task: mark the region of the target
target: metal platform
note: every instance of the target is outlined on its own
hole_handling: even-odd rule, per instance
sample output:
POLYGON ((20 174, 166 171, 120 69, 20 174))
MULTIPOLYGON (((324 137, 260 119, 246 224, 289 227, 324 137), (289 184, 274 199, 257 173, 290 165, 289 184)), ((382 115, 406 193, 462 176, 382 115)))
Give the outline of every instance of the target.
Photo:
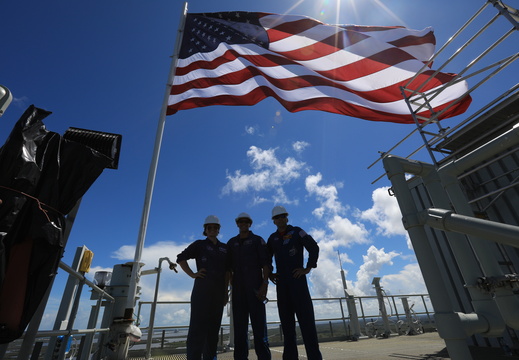
MULTIPOLYGON (((327 342, 319 344, 324 360, 365 359, 381 360, 390 359, 426 360, 450 359, 446 349, 444 341, 439 337, 437 333, 427 333, 423 334, 410 336, 396 336, 388 338, 366 338, 355 342, 351 341, 327 342)), ((500 349, 493 349, 494 351, 490 353, 488 348, 473 348, 471 350, 474 360, 503 359, 519 359, 519 357, 499 355, 500 349)), ((186 359, 186 354, 175 354, 173 355, 163 355, 153 356, 153 360, 182 360, 186 359)), ((283 347, 271 347, 272 357, 273 360, 281 360, 283 347)), ((218 354, 218 360, 232 360, 234 356, 232 352, 218 354)), ((299 348, 300 359, 307 359, 303 344, 299 348)), ((145 357, 130 357, 129 360, 145 360, 145 357)), ((256 356, 251 349, 249 356, 251 360, 256 359, 256 356)))

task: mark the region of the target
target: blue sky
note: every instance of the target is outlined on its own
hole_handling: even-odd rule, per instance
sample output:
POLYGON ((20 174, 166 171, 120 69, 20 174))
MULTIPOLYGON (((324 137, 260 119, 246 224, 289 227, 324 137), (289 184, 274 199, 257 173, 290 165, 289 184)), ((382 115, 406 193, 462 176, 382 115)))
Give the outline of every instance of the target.
MULTIPOLYGON (((317 297, 337 297, 342 295, 337 251, 340 252, 350 291, 357 295, 373 294, 371 282, 374 276, 382 276, 382 286, 390 293, 426 293, 415 258, 402 225, 395 199, 388 196, 388 179, 371 183, 383 173, 381 162, 367 169, 379 156, 379 151, 386 151, 413 130, 413 126, 369 121, 315 111, 289 113, 274 100, 268 99, 252 107, 215 106, 183 111, 169 117, 166 124, 143 255, 144 269, 156 267, 159 257, 168 256, 174 261, 178 253, 191 242, 202 237, 202 222, 208 214, 218 215, 222 223, 220 240, 226 241, 238 232, 233 220, 239 212, 248 212, 254 220, 253 231, 266 239, 275 229, 270 219, 270 211, 275 204, 284 204, 290 214, 289 223, 303 227, 322 245, 319 266, 310 276, 312 294, 317 297)), ((70 263, 77 247, 85 245, 94 252, 93 271, 133 260, 142 211, 146 184, 158 120, 183 2, 156 0, 70 1, 58 0, 49 2, 23 1, 2 2, 1 9, 3 30, 0 63, 0 83, 12 90, 14 101, 0 120, 0 142, 4 142, 14 124, 29 104, 54 112, 45 120, 48 130, 63 133, 69 126, 121 134, 123 138, 119 170, 105 170, 84 197, 65 252, 64 261, 70 263)), ((306 15, 330 24, 401 25, 416 29, 434 27, 439 48, 485 1, 456 1, 349 0, 275 1, 249 2, 227 0, 223 1, 193 1, 189 3, 189 12, 209 12, 239 10, 306 15)), ((168 272, 163 273, 159 297, 164 300, 188 300, 192 282, 185 274, 168 272)), ((64 279, 59 277, 44 319, 51 324, 64 279)), ((422 143, 416 135, 394 153, 405 157, 422 143)), ((143 301, 153 297, 154 278, 143 278, 143 301)), ((474 96, 470 112, 488 100, 484 94, 474 96)), ((463 65, 455 60, 445 71, 459 72, 463 65)), ((463 116, 443 121, 444 126, 454 126, 463 116)), ((507 86, 508 79, 497 79, 496 85, 507 86)), ((186 315, 162 314, 164 320, 186 315)), ((429 161, 426 153, 414 157, 429 161)), ((268 297, 276 298, 272 285, 268 297)))

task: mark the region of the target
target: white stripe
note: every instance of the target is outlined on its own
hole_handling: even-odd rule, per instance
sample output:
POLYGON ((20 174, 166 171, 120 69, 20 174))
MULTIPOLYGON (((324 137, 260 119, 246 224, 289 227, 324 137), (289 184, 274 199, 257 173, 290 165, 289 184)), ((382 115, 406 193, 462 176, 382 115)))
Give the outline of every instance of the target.
POLYGON ((406 28, 385 28, 381 26, 360 26, 345 24, 325 24, 309 17, 292 15, 279 15, 273 14, 260 18, 260 24, 268 30, 272 29, 281 24, 306 19, 312 20, 319 24, 330 27, 337 27, 343 29, 350 26, 356 26, 358 30, 354 30, 370 36, 376 37, 382 41, 390 42, 404 37, 410 35, 419 36, 419 37, 423 36, 434 29, 431 27, 427 27, 421 30, 410 29, 406 28), (379 30, 367 30, 371 28, 382 28, 379 30), (367 31, 361 31, 364 27, 367 31))
MULTIPOLYGON (((324 25, 317 25, 300 33, 271 43, 269 48, 274 51, 283 52, 297 50, 301 48, 314 45, 314 44, 346 30, 338 25, 324 25)), ((366 52, 363 56, 368 57, 384 49, 394 46, 387 43, 409 36, 423 37, 433 29, 430 26, 422 30, 417 30, 402 28, 391 28, 374 31, 362 31, 362 26, 356 31, 369 37, 373 41, 381 42, 379 44, 375 43, 364 44, 364 40, 361 47, 367 50, 372 50, 376 49, 376 51, 366 52), (381 47, 381 43, 386 44, 381 47)), ((435 49, 434 44, 428 43, 424 43, 426 44, 400 48, 415 57, 420 61, 428 61, 434 53, 435 49)), ((269 23, 279 20, 279 16, 270 16, 259 19, 262 26, 269 28, 269 23)), ((346 47, 351 46, 347 40, 344 42, 346 47)), ((292 18, 289 16, 284 16, 281 18, 292 18)), ((303 17, 295 17, 297 20, 303 17)))
MULTIPOLYGON (((297 61, 302 65, 315 71, 326 71, 331 70, 351 64, 364 58, 369 57, 378 52, 382 49, 386 49, 392 47, 388 44, 382 43, 377 43, 376 39, 372 39, 366 43, 362 42, 351 46, 347 49, 338 51, 334 53, 316 59, 304 61, 297 61), (377 52, 372 50, 377 48, 377 52)), ((254 44, 230 45, 222 43, 215 50, 209 53, 197 53, 185 59, 178 59, 178 68, 187 66, 191 63, 197 61, 211 61, 223 55, 229 49, 233 49, 241 55, 255 55, 276 54, 276 52, 268 50, 254 44)), ((411 71, 418 71, 423 65, 422 61, 417 60, 413 66, 411 62, 407 62, 407 66, 406 70, 411 71)), ((414 56, 420 49, 413 48, 414 56)), ((428 57, 426 54, 421 57, 428 57)))
MULTIPOLYGON (((200 78, 216 78, 237 71, 241 70, 249 66, 254 66, 269 76, 279 79, 310 75, 326 78, 314 71, 334 70, 324 65, 339 67, 344 65, 338 61, 334 61, 332 58, 337 55, 332 54, 321 59, 301 62, 302 66, 290 65, 267 67, 256 66, 244 58, 239 58, 230 62, 225 63, 214 69, 196 69, 185 75, 176 75, 174 78, 174 85, 179 85, 200 78)), ((356 91, 371 91, 386 87, 400 82, 410 78, 422 68, 423 64, 416 60, 410 60, 374 73, 348 81, 333 81, 356 91)), ((203 55, 197 54, 187 59, 179 60, 179 67, 186 66, 189 60, 205 60, 210 61, 218 57, 226 51, 231 48, 241 55, 262 56, 267 53, 270 53, 266 49, 253 45, 244 46, 240 45, 228 45, 223 43, 214 51, 203 55), (257 50, 263 51, 259 55, 257 50)))
MULTIPOLYGON (((190 98, 209 98, 221 95, 236 96, 244 96, 260 86, 265 86, 270 88, 281 98, 290 102, 295 102, 307 99, 322 98, 337 98, 343 101, 375 110, 401 115, 409 115, 409 111, 404 99, 387 103, 380 103, 367 100, 353 93, 332 87, 322 86, 309 87, 287 91, 275 87, 262 76, 257 76, 237 85, 219 85, 201 89, 190 89, 180 95, 170 96, 168 105, 172 105, 190 98)), ((459 95, 465 92, 467 88, 466 82, 461 82, 450 87, 431 102, 432 107, 436 107, 459 97, 459 95)))
POLYGON ((324 25, 319 25, 301 32, 279 40, 271 42, 269 48, 275 51, 286 52, 301 49, 299 48, 310 47, 316 43, 342 32, 340 28, 324 25))
MULTIPOLYGON (((379 41, 377 38, 370 37, 360 42, 355 43, 337 51, 335 54, 326 55, 335 57, 332 61, 341 61, 336 67, 347 65, 359 59, 370 57, 385 50, 398 47, 387 43, 379 41)), ((283 54, 287 51, 296 50, 306 47, 310 48, 319 41, 309 41, 309 39, 296 35, 279 41, 270 43, 269 50, 283 54), (291 50, 287 50, 290 43, 293 45, 291 50)), ((432 44, 418 45, 406 47, 399 47, 397 48, 407 52, 421 63, 428 60, 434 52, 435 46, 432 44)), ((318 61, 324 61, 325 56, 314 59, 318 61)))

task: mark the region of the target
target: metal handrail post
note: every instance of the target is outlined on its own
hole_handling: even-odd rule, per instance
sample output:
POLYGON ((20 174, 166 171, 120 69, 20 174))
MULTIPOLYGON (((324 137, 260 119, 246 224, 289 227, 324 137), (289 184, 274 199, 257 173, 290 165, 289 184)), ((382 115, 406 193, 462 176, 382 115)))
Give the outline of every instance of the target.
POLYGON ((145 359, 150 359, 151 351, 152 340, 153 336, 154 324, 156 309, 158 294, 159 287, 160 277, 162 271, 161 266, 162 259, 160 259, 158 268, 156 268, 157 272, 155 290, 154 296, 154 300, 151 306, 150 317, 148 329, 147 334, 147 341, 146 346, 145 359))
POLYGON ((155 317, 157 301, 158 301, 158 293, 159 289, 160 277, 162 270, 161 266, 163 261, 167 261, 170 265, 170 269, 174 270, 176 273, 176 264, 172 263, 168 257, 159 258, 158 267, 154 269, 157 273, 155 289, 154 296, 154 300, 151 306, 150 317, 148 329, 148 333, 146 346, 145 359, 150 359, 153 334, 155 317))

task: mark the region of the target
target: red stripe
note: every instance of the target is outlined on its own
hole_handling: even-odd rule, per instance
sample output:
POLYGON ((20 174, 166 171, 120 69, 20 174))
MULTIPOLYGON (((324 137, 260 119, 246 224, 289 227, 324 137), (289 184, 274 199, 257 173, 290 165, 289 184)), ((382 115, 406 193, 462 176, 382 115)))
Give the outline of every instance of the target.
MULTIPOLYGON (((332 113, 348 115, 358 117, 366 120, 392 122, 409 124, 410 123, 415 123, 411 114, 403 115, 383 112, 356 105, 337 99, 324 98, 308 99, 295 102, 288 102, 278 96, 272 89, 265 87, 258 87, 246 95, 240 96, 222 95, 209 98, 189 98, 182 102, 168 107, 168 115, 173 114, 180 110, 216 105, 254 105, 261 101, 267 97, 273 97, 290 112, 296 112, 306 110, 318 110, 332 113)), ((471 101, 464 101, 454 106, 447 112, 443 115, 441 119, 463 113, 469 105, 471 101)), ((431 115, 429 111, 423 111, 419 115, 427 117, 431 115)), ((440 111, 447 107, 450 103, 438 107, 434 110, 440 111)))
MULTIPOLYGON (((253 66, 248 66, 246 68, 223 75, 219 77, 201 77, 185 83, 173 86, 171 90, 171 95, 175 95, 180 94, 191 89, 205 89, 212 86, 225 85, 238 85, 256 76, 261 76, 271 83, 273 88, 277 88, 288 91, 309 87, 325 86, 349 92, 369 101, 380 103, 384 103, 398 101, 403 99, 400 88, 407 83, 407 79, 389 86, 370 91, 357 91, 322 77, 309 75, 305 76, 292 77, 287 79, 283 78, 279 79, 268 76, 258 68, 253 66)), ((439 73, 419 91, 425 92, 441 85, 453 79, 453 75, 439 73)), ((411 89, 415 89, 426 81, 433 72, 429 71, 418 76, 407 88, 411 89)))
MULTIPOLYGON (((413 59, 409 54, 399 49, 388 49, 369 58, 366 58, 353 63, 338 68, 325 71, 319 71, 318 73, 333 80, 340 81, 349 81, 369 75, 393 66, 403 61, 413 59)), ((221 56, 211 61, 199 61, 193 62, 186 66, 176 68, 176 76, 185 75, 197 69, 213 70, 222 65, 240 58, 246 59, 256 66, 265 67, 293 65, 301 66, 301 65, 285 57, 272 54, 260 55, 241 55, 234 50, 229 50, 221 56)))
POLYGON ((278 41, 289 37, 292 35, 298 34, 317 26, 325 24, 312 19, 299 19, 299 20, 288 22, 284 22, 272 28, 267 30, 268 35, 271 42, 278 41))
POLYGON ((427 44, 431 44, 434 45, 436 44, 436 40, 433 32, 429 31, 428 33, 423 36, 420 37, 416 36, 407 36, 387 43, 397 47, 416 46, 427 44))
POLYGON ((246 59, 255 65, 264 67, 283 66, 294 64, 296 63, 281 56, 278 56, 274 54, 254 55, 250 55, 244 56, 232 49, 230 49, 217 58, 212 60, 203 60, 195 61, 183 67, 177 67, 176 71, 176 75, 180 76, 185 75, 195 70, 200 69, 212 70, 226 63, 231 62, 238 58, 242 58, 246 59))
MULTIPOLYGON (((172 94, 179 94, 192 88, 206 88, 213 85, 226 84, 239 84, 254 76, 261 75, 280 89, 289 90, 310 86, 328 86, 348 91, 375 102, 389 102, 402 99, 399 87, 406 83, 407 79, 387 87, 368 92, 362 92, 353 90, 334 81, 350 81, 393 66, 394 64, 384 64, 372 59, 364 59, 353 64, 336 69, 318 72, 326 78, 315 76, 300 76, 296 78, 282 79, 271 78, 259 69, 253 66, 248 66, 244 69, 215 78, 211 77, 202 77, 182 85, 175 85, 172 89, 172 94)), ((178 68, 176 75, 184 75, 195 69, 214 69, 221 64, 241 58, 248 60, 256 66, 261 67, 295 64, 286 58, 273 56, 241 56, 233 50, 229 50, 222 56, 210 62, 199 61, 182 68, 178 68)), ((440 73, 436 75, 436 80, 430 81, 422 91, 434 88, 450 80, 452 76, 440 73)), ((389 59, 398 58, 391 53, 399 52, 399 56, 408 54, 397 49, 390 49, 378 55, 383 59, 389 59)), ((419 75, 413 84, 422 84, 433 71, 429 71, 419 75)))

